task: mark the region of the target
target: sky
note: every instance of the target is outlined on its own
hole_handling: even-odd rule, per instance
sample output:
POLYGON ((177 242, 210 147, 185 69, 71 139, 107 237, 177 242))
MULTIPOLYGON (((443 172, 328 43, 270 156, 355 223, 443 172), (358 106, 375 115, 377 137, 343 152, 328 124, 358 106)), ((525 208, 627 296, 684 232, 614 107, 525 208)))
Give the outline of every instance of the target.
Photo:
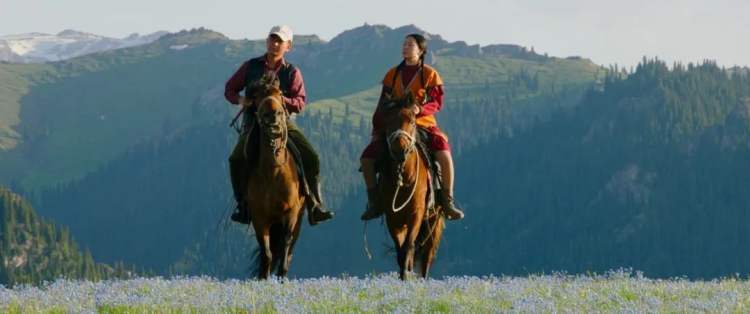
POLYGON ((121 1, 86 0, 0 0, 0 35, 35 32, 54 33, 69 29, 120 38, 136 32, 144 34, 162 30, 174 32, 184 29, 203 27, 217 31, 233 39, 258 39, 264 37, 274 24, 289 24, 297 34, 315 34, 327 41, 345 30, 367 24, 382 24, 392 27, 413 24, 430 33, 437 34, 450 41, 462 40, 470 44, 515 44, 533 48, 538 52, 560 57, 581 56, 603 65, 633 66, 645 56, 659 58, 668 62, 700 62, 707 58, 727 67, 737 65, 750 66, 750 0, 631 0, 627 1, 593 0, 461 0, 457 1, 373 0, 368 1, 348 0, 279 0, 261 1, 251 0, 207 1, 185 0, 133 0, 121 1))

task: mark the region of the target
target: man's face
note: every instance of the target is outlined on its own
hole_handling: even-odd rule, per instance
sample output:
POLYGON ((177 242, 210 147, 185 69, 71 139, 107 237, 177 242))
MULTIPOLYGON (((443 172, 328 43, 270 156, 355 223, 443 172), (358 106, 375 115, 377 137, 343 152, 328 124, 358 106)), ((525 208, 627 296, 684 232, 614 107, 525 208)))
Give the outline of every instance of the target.
POLYGON ((289 51, 291 47, 291 42, 287 41, 287 42, 282 41, 281 38, 274 34, 272 34, 267 37, 267 53, 275 57, 283 57, 285 53, 289 51))

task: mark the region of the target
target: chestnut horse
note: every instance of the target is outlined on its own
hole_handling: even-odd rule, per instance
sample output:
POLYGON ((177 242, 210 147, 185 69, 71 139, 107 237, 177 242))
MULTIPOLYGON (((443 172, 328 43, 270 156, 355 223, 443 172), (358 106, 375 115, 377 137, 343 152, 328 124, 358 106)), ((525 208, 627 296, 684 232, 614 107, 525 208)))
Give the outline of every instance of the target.
POLYGON ((250 87, 250 97, 257 108, 256 119, 260 138, 256 161, 250 174, 247 195, 247 199, 251 212, 252 222, 259 247, 258 279, 267 279, 273 269, 278 267, 277 276, 284 277, 289 269, 294 245, 299 235, 302 220, 305 197, 300 189, 301 185, 295 161, 287 146, 288 137, 287 130, 288 113, 283 104, 278 80, 274 77, 265 77, 250 87))
POLYGON ((385 132, 389 156, 380 171, 378 205, 385 214, 387 225, 397 251, 397 260, 400 270, 400 279, 405 280, 408 272, 413 272, 415 258, 421 262, 421 276, 426 279, 433 262, 441 239, 444 226, 443 217, 439 208, 427 208, 427 198, 430 176, 427 162, 421 151, 417 148, 417 138, 418 134, 414 109, 418 105, 413 95, 409 92, 404 98, 393 101, 386 101, 381 107, 386 123, 385 132))

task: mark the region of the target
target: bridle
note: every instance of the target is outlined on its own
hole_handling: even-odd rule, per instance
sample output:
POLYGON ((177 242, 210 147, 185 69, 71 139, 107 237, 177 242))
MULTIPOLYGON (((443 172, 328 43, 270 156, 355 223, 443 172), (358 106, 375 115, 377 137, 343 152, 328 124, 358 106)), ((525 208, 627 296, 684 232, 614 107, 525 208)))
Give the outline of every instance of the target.
POLYGON ((263 110, 259 107, 256 113, 256 118, 262 132, 268 140, 268 144, 273 151, 275 165, 280 166, 284 164, 288 161, 288 153, 282 161, 279 161, 279 155, 284 152, 287 145, 288 137, 288 129, 286 121, 288 116, 288 112, 279 99, 279 97, 267 96, 258 102, 259 106, 268 101, 271 101, 278 104, 284 109, 283 118, 279 120, 275 119, 270 123, 263 119, 261 112, 263 110), (274 129, 278 129, 280 131, 275 131, 274 129))
POLYGON ((409 196, 400 206, 396 207, 396 200, 400 189, 403 185, 403 173, 407 158, 408 155, 416 152, 416 133, 417 129, 415 120, 410 123, 411 132, 407 132, 401 129, 398 129, 390 133, 387 137, 387 143, 389 154, 392 160, 393 161, 398 163, 396 167, 396 178, 397 176, 396 189, 392 203, 392 208, 393 212, 397 212, 404 208, 411 200, 413 198, 419 178, 420 167, 420 162, 419 157, 415 158, 416 166, 416 178, 409 196), (396 156, 391 148, 397 140, 403 137, 407 139, 408 143, 401 156, 396 156))

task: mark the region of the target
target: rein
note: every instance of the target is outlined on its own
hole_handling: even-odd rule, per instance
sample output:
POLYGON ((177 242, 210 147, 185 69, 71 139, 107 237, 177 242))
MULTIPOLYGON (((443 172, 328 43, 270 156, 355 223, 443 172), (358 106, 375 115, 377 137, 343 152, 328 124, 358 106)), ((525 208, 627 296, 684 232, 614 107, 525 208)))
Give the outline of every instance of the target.
MULTIPOLYGON (((415 193, 419 178, 420 164, 419 156, 415 157, 416 167, 416 175, 414 184, 408 197, 400 206, 396 207, 396 200, 401 187, 403 186, 403 172, 406 161, 406 157, 404 159, 397 167, 397 184, 392 203, 392 209, 394 213, 403 209, 412 199, 415 193)), ((409 143, 404 152, 404 156, 408 156, 410 154, 416 152, 416 139, 415 132, 409 133, 400 129, 393 132, 388 136, 387 143, 392 160, 398 160, 391 149, 392 143, 395 140, 401 137, 405 137, 409 143)), ((416 125, 412 123, 413 130, 416 130, 416 125)))
POLYGON ((423 218, 424 223, 428 225, 429 229, 429 233, 428 234, 420 244, 419 247, 424 246, 427 241, 432 238, 434 232, 440 220, 436 218, 434 223, 430 225, 429 223, 429 219, 436 215, 440 215, 436 211, 435 207, 433 206, 432 208, 427 210, 427 214, 425 218, 423 218), (432 214, 430 214, 430 211, 432 211, 432 214))

